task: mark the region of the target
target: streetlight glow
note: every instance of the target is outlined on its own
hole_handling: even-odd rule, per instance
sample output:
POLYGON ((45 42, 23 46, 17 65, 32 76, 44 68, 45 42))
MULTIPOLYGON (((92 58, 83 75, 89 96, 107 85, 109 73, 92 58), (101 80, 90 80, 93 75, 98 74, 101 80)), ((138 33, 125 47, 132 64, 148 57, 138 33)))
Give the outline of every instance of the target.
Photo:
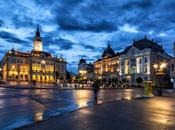
POLYGON ((161 70, 162 69, 166 68, 167 64, 165 63, 161 63, 160 66, 161 70))
POLYGON ((43 60, 40 62, 43 64, 45 64, 45 61, 43 60))
POLYGON ((156 69, 158 68, 158 65, 156 64, 155 63, 153 67, 156 69))

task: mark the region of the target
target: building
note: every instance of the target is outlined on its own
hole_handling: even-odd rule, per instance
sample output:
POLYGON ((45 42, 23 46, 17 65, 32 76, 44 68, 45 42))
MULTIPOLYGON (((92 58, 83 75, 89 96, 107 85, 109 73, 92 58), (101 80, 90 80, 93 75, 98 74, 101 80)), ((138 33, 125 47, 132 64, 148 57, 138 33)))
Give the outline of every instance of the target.
POLYGON ((104 51, 101 57, 101 58, 94 62, 94 69, 95 77, 101 79, 102 79, 103 84, 110 84, 110 82, 117 82, 119 78, 119 57, 120 53, 115 53, 112 48, 111 48, 109 44, 108 44, 106 49, 104 51))
POLYGON ((171 75, 171 80, 173 83, 173 88, 175 88, 175 41, 173 44, 173 57, 171 61, 171 70, 170 77, 171 75))
POLYGON ((136 78, 139 77, 143 79, 143 80, 147 80, 154 81, 155 79, 155 69, 153 68, 154 64, 158 64, 161 62, 166 62, 168 66, 167 67, 167 71, 169 74, 169 68, 171 58, 165 51, 162 46, 162 45, 157 44, 155 41, 151 40, 150 40, 145 36, 143 39, 136 41, 133 42, 133 44, 125 48, 125 50, 121 53, 120 58, 120 66, 119 70, 120 72, 120 76, 121 80, 123 79, 127 79, 128 81, 132 83, 136 82, 136 78))
POLYGON ((93 68, 93 64, 89 63, 87 63, 85 59, 81 58, 83 59, 80 59, 78 66, 78 77, 81 79, 86 80, 90 80, 94 78, 93 68))
POLYGON ((65 80, 66 76, 66 61, 62 58, 53 57, 52 55, 48 53, 43 51, 43 45, 42 40, 40 36, 39 25, 37 28, 36 35, 33 42, 34 47, 32 51, 30 52, 22 52, 12 49, 5 54, 1 62, 2 70, 2 79, 11 83, 10 81, 15 81, 19 83, 26 82, 24 83, 29 83, 32 81, 40 82, 45 83, 55 83, 59 80, 65 80))

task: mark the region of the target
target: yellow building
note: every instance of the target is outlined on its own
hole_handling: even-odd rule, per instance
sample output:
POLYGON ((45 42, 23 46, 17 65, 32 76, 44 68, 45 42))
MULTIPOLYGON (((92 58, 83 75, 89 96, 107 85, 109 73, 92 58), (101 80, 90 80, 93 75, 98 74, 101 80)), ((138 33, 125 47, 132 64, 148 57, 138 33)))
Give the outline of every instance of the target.
POLYGON ((58 81, 59 80, 65 80, 66 76, 66 61, 62 58, 52 57, 51 54, 48 53, 43 51, 42 46, 42 40, 40 36, 39 27, 37 27, 36 35, 34 41, 34 49, 30 52, 20 52, 13 49, 7 52, 3 58, 1 62, 2 68, 2 79, 6 81, 23 81, 28 82, 33 81, 47 83, 53 83, 58 81))
POLYGON ((102 81, 108 84, 110 82, 117 82, 119 78, 119 53, 117 53, 115 54, 113 50, 110 46, 109 43, 107 47, 104 51, 102 55, 102 58, 97 60, 97 61, 94 62, 94 69, 95 77, 101 79, 102 79, 102 81))

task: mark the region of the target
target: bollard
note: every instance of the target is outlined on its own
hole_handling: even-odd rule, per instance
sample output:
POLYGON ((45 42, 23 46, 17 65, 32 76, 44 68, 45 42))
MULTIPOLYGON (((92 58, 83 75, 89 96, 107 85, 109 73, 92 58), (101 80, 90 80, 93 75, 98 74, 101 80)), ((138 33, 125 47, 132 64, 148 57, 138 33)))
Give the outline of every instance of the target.
POLYGON ((154 97, 153 92, 152 86, 152 82, 150 81, 145 81, 144 84, 144 97, 154 97))

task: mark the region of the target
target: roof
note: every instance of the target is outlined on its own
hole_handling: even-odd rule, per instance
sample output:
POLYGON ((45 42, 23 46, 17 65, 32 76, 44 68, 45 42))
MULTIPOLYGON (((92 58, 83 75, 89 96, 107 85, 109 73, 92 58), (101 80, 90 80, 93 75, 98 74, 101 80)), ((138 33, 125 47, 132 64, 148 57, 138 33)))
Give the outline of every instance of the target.
POLYGON ((163 53, 165 52, 161 45, 160 45, 155 42, 151 40, 147 39, 147 37, 144 37, 146 38, 136 41, 134 41, 133 45, 131 45, 125 48, 126 49, 122 52, 125 54, 129 51, 132 46, 133 46, 140 50, 143 50, 147 48, 153 50, 151 51, 163 53))
POLYGON ((102 57, 108 57, 116 55, 115 54, 115 53, 112 48, 111 48, 109 44, 108 45, 106 49, 105 49, 102 55, 102 57))
POLYGON ((49 58, 53 57, 50 55, 52 54, 42 51, 36 51, 32 50, 31 53, 33 55, 37 56, 41 56, 49 58))
POLYGON ((33 40, 40 41, 41 41, 40 32, 39 25, 37 25, 37 29, 35 39, 33 40))
POLYGON ((80 58, 79 64, 87 63, 86 62, 86 60, 82 58, 81 60, 80 58))
POLYGON ((12 48, 11 50, 6 53, 8 55, 13 56, 26 57, 27 57, 31 54, 29 53, 16 51, 12 48))

